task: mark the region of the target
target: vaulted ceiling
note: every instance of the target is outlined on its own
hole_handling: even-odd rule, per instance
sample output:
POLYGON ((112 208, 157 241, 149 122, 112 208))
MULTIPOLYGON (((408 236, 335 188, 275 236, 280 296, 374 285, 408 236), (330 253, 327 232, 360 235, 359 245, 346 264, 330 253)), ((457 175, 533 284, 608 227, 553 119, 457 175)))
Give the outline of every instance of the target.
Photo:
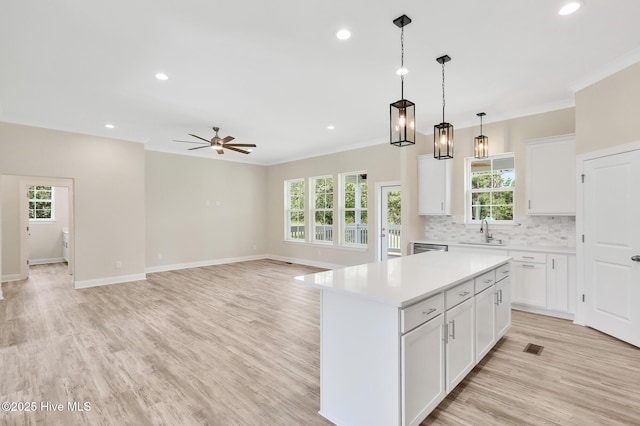
POLYGON ((190 145, 177 143, 173 139, 190 140, 188 132, 211 138, 213 125, 221 127, 220 136, 233 135, 238 143, 254 143, 259 146, 249 156, 229 151, 221 159, 269 164, 388 141, 389 103, 400 99, 400 31, 391 21, 404 13, 414 21, 405 28, 405 97, 416 103, 417 130, 428 135, 441 119, 441 68, 435 59, 445 53, 453 58, 446 66, 446 117, 458 128, 478 124, 476 112, 486 111, 485 123, 574 105, 574 91, 640 60, 639 0, 584 1, 581 9, 568 17, 557 14, 563 0, 403 0, 322 0, 151 1, 3 0, 0 16, 0 121, 5 121, 141 142, 149 149, 217 158, 212 150, 187 151, 190 145), (347 27, 353 36, 344 42, 336 38, 337 30, 347 27), (170 77, 164 82, 153 77, 161 71, 170 77))

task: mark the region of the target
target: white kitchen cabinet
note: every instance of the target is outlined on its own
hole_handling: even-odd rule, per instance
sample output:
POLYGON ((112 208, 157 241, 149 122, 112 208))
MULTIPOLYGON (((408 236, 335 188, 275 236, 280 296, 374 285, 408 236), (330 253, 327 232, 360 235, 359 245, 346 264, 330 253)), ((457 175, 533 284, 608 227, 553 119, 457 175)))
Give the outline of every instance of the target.
POLYGON ((445 311, 445 357, 446 387, 447 393, 454 389, 475 366, 474 337, 474 300, 471 298, 451 309, 445 311))
POLYGON ((547 304, 546 264, 542 263, 522 262, 517 262, 513 261, 513 302, 539 308, 546 308, 547 304))
POLYGON ((546 215, 555 216, 576 214, 576 169, 575 136, 571 135, 548 138, 528 142, 526 148, 526 170, 525 174, 527 203, 525 212, 529 215, 546 215))
POLYGON ((405 425, 419 425, 426 416, 443 400, 446 395, 444 365, 445 344, 444 339, 444 315, 441 314, 401 337, 401 350, 403 355, 402 368, 402 417, 405 425))
POLYGON ((568 256, 564 255, 551 254, 547 256, 546 274, 547 294, 547 308, 553 310, 569 312, 569 295, 568 256))
POLYGON ((418 211, 419 215, 451 215, 451 184, 452 178, 453 160, 439 160, 434 158, 433 155, 422 155, 418 157, 418 211))
POLYGON ((492 348, 496 340, 496 329, 495 304, 496 298, 495 285, 492 285, 475 296, 476 345, 476 362, 479 362, 492 348))
POLYGON ((496 308, 495 312, 496 334, 496 340, 498 340, 509 330, 511 323, 511 277, 507 275, 507 277, 498 282, 495 286, 496 308))

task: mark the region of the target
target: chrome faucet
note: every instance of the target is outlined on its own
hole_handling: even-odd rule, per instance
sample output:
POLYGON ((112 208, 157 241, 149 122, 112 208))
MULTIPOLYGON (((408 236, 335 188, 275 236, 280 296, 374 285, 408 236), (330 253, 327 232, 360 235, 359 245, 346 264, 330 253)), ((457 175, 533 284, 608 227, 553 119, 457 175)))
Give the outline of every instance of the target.
POLYGON ((486 219, 481 220, 481 225, 480 232, 484 234, 485 238, 485 242, 488 243, 493 239, 492 235, 489 234, 489 227, 488 223, 486 219))

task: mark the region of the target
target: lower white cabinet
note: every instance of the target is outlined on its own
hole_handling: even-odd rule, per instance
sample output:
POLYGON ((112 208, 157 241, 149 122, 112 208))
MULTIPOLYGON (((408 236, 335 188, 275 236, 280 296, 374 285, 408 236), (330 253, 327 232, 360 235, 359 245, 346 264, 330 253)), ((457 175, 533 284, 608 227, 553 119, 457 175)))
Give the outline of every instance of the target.
POLYGON ((495 285, 495 303, 496 307, 495 312, 496 340, 498 340, 509 330, 511 323, 511 277, 508 276, 495 285))
POLYGON ((475 308, 476 330, 476 360, 479 361, 491 350, 496 340, 496 331, 495 302, 497 298, 494 284, 481 292, 475 295, 475 308))
POLYGON ((474 339, 474 300, 471 298, 445 312, 445 339, 446 389, 448 394, 475 366, 474 339))
POLYGON ((547 255, 546 273, 547 293, 547 308, 552 310, 569 312, 569 302, 568 257, 565 255, 557 255, 547 255))
POLYGON ((403 356, 402 369, 402 417, 405 425, 419 425, 422 421, 446 396, 444 367, 445 363, 444 315, 441 314, 401 337, 401 348, 403 356))
POLYGON ((512 299, 513 303, 523 304, 534 307, 546 308, 547 302, 546 267, 546 263, 538 263, 513 261, 513 292, 512 299))

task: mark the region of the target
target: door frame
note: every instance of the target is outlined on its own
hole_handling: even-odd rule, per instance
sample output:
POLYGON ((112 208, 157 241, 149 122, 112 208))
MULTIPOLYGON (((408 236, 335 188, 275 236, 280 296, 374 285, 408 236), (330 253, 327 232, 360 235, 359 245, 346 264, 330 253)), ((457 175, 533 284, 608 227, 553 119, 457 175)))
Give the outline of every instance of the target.
POLYGON ((636 141, 589 152, 577 155, 576 160, 576 184, 578 189, 576 193, 577 198, 576 203, 576 295, 576 309, 574 323, 585 326, 586 325, 586 309, 582 297, 585 293, 585 269, 587 265, 585 263, 585 248, 582 242, 582 236, 589 230, 585 229, 584 216, 585 212, 584 199, 584 188, 581 177, 584 173, 586 161, 594 160, 600 158, 640 150, 640 141, 636 141))
POLYGON ((376 243, 376 261, 380 261, 382 253, 381 240, 382 216, 382 207, 383 203, 382 196, 382 188, 385 187, 396 186, 400 187, 401 192, 402 189, 401 181, 388 181, 384 182, 376 182, 375 186, 376 202, 376 229, 375 233, 376 243))

